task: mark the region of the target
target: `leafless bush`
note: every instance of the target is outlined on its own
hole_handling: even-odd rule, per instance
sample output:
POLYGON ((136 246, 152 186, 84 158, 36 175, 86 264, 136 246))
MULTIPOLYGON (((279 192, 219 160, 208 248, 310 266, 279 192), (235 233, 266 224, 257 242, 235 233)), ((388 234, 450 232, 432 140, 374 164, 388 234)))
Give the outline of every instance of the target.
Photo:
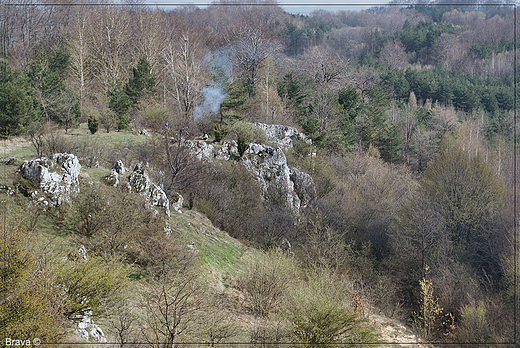
POLYGON ((288 328, 286 323, 282 322, 274 321, 269 321, 271 322, 261 324, 253 327, 250 336, 250 343, 249 347, 254 348, 265 348, 270 347, 277 348, 286 347, 287 345, 282 344, 290 341, 290 337, 288 328))
POLYGON ((281 303, 284 295, 289 288, 291 281, 297 272, 295 262, 288 256, 286 252, 279 250, 273 250, 273 251, 253 257, 239 276, 237 280, 237 287, 246 294, 248 300, 253 310, 264 317, 268 317, 269 314, 279 309, 281 303))
POLYGON ((103 143, 93 137, 86 137, 88 138, 78 139, 75 143, 75 151, 74 153, 79 159, 82 164, 83 165, 89 168, 94 168, 102 163, 106 158, 109 151, 103 143))
POLYGON ((72 143, 63 136, 57 126, 49 122, 34 122, 27 128, 27 136, 35 149, 38 157, 49 157, 56 153, 72 153, 74 149, 74 144, 72 143))

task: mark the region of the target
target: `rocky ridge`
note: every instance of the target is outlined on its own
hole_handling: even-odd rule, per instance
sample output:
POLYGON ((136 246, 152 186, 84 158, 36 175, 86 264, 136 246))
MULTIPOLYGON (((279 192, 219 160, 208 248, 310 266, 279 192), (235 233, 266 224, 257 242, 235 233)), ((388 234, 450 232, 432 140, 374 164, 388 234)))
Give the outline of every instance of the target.
MULTIPOLYGON (((65 202, 70 202, 72 196, 79 192, 79 180, 81 169, 81 165, 77 157, 73 154, 62 153, 58 153, 49 158, 44 157, 29 161, 25 161, 20 167, 19 171, 21 176, 32 183, 38 189, 33 189, 24 185, 18 184, 18 190, 45 206, 57 206, 65 202)), ((138 193, 146 198, 150 206, 156 206, 164 208, 167 215, 170 216, 170 202, 164 190, 150 180, 149 176, 145 173, 142 165, 138 164, 130 175, 126 184, 129 191, 138 193)), ((105 179, 107 183, 115 187, 120 186, 120 176, 128 171, 122 161, 117 161, 110 173, 105 179)), ((173 206, 175 210, 180 212, 183 200, 179 194, 179 199, 173 206)))
MULTIPOLYGON (((302 140, 310 142, 306 137, 295 128, 281 125, 271 125, 255 123, 256 126, 264 130, 273 146, 251 143, 240 161, 255 177, 262 190, 264 198, 268 200, 269 194, 273 189, 284 198, 285 204, 292 212, 298 215, 301 209, 310 204, 317 197, 315 183, 310 175, 288 165, 284 150, 293 147, 297 141, 302 140)), ((238 159, 238 148, 236 141, 225 142, 219 147, 201 140, 195 140, 185 142, 194 155, 200 160, 226 160, 238 159)))
MULTIPOLYGON (((150 177, 146 174, 143 165, 140 163, 134 167, 133 171, 128 178, 128 182, 126 186, 130 192, 135 192, 146 198, 147 202, 152 206, 156 206, 164 208, 167 215, 170 216, 170 202, 164 190, 159 186, 151 181, 150 177)), ((110 175, 105 178, 106 182, 112 186, 116 187, 120 184, 119 175, 124 174, 127 170, 122 161, 117 161, 112 170, 110 175)), ((179 212, 183 201, 182 196, 179 195, 178 201, 172 205, 175 211, 179 212)))

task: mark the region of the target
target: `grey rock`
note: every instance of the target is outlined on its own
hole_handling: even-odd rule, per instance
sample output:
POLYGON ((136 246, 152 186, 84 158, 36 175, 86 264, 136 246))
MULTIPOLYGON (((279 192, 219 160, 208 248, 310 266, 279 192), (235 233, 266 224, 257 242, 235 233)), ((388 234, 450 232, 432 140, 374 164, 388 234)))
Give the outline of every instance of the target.
POLYGON ((30 161, 26 161, 21 165, 20 170, 22 177, 30 181, 36 186, 40 188, 48 197, 50 204, 56 206, 64 202, 70 201, 70 195, 77 192, 76 186, 80 183, 78 179, 81 168, 78 158, 74 154, 56 153, 49 159, 45 157, 30 161))
MULTIPOLYGON (((294 184, 290 178, 291 171, 287 164, 287 160, 281 148, 275 148, 265 147, 263 151, 259 152, 252 159, 245 158, 241 161, 249 171, 253 172, 263 192, 265 198, 269 199, 269 194, 275 192, 284 198, 286 206, 294 213, 298 215, 301 203, 300 199, 294 190, 294 184)), ((256 145, 251 147, 259 148, 256 145)))
POLYGON ((139 174, 144 174, 144 169, 142 163, 139 163, 134 167, 133 172, 139 174))
POLYGON ((93 312, 89 311, 79 318, 82 320, 78 322, 76 332, 83 338, 88 340, 91 336, 97 341, 101 343, 106 343, 107 341, 104 333, 102 329, 97 325, 93 323, 91 317, 92 313, 93 312))
POLYGON ((143 169, 140 163, 134 167, 134 171, 129 178, 129 183, 130 191, 136 192, 145 197, 150 204, 154 206, 159 206, 165 208, 167 216, 170 216, 170 204, 166 194, 160 187, 151 181, 147 174, 144 173, 143 169))
POLYGON ((264 145, 259 144, 251 143, 248 150, 248 153, 255 155, 261 155, 262 152, 265 152, 266 148, 264 145))
POLYGON ((84 245, 81 245, 77 252, 78 252, 78 254, 82 259, 86 261, 88 260, 87 251, 84 245))
POLYGON ((90 335, 99 342, 102 343, 106 343, 107 341, 105 337, 104 333, 101 328, 97 325, 95 324, 91 324, 90 329, 90 335))
POLYGON ((238 153, 238 148, 236 143, 234 140, 230 142, 224 142, 221 146, 217 147, 204 141, 200 140, 196 140, 194 141, 186 141, 185 143, 189 148, 192 154, 200 160, 205 160, 210 162, 215 159, 220 160, 229 160, 233 158, 233 155, 238 153))
POLYGON ((124 174, 127 170, 122 161, 120 160, 116 162, 113 168, 118 174, 124 174))
POLYGON ((179 213, 182 213, 181 209, 184 202, 182 195, 178 194, 178 200, 176 202, 172 202, 172 204, 171 204, 174 210, 179 213))
POLYGON ((274 142, 281 146, 293 147, 297 140, 304 140, 308 142, 312 142, 304 134, 299 132, 296 128, 288 126, 283 125, 256 123, 254 125, 264 130, 269 139, 274 142))
POLYGON ((105 181, 110 185, 114 187, 117 187, 119 183, 119 177, 118 173, 114 168, 113 170, 112 168, 111 173, 109 176, 105 177, 105 181))
POLYGON ((171 236, 172 230, 170 225, 168 224, 167 223, 164 229, 163 229, 165 233, 167 236, 171 236))
POLYGON ((301 208, 307 207, 311 202, 317 198, 316 186, 312 178, 308 173, 302 172, 295 168, 292 168, 290 178, 294 185, 294 190, 300 199, 301 203, 301 208))

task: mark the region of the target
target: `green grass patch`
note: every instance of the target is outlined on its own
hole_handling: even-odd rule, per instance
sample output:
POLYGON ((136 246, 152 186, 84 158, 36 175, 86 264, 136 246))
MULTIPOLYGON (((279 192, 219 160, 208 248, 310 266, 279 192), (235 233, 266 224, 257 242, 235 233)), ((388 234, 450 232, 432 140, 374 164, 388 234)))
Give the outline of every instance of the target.
POLYGON ((103 183, 105 182, 104 180, 106 176, 110 175, 111 171, 109 169, 101 168, 93 168, 83 167, 81 168, 80 181, 86 181, 84 180, 103 183))
POLYGON ((181 214, 173 212, 170 221, 172 232, 178 237, 187 245, 192 245, 194 249, 198 251, 197 255, 202 264, 212 269, 225 272, 235 270, 240 267, 242 254, 248 249, 244 245, 231 237, 225 232, 221 231, 212 225, 208 218, 198 212, 193 210, 186 211, 181 214))

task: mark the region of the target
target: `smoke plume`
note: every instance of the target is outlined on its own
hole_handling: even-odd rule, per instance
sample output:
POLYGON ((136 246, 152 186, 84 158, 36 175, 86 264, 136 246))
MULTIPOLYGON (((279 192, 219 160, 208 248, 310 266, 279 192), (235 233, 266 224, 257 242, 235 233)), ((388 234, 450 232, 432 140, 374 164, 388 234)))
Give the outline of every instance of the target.
POLYGON ((198 120, 209 115, 218 113, 221 105, 227 96, 227 94, 221 86, 205 86, 202 91, 204 96, 201 104, 195 107, 194 114, 195 120, 198 120))
POLYGON ((232 72, 229 60, 229 51, 222 49, 211 53, 205 57, 204 61, 211 66, 211 70, 214 82, 214 84, 203 88, 203 98, 201 104, 196 107, 195 106, 194 115, 195 120, 214 115, 219 112, 221 104, 227 96, 223 86, 224 86, 231 82, 232 72))

